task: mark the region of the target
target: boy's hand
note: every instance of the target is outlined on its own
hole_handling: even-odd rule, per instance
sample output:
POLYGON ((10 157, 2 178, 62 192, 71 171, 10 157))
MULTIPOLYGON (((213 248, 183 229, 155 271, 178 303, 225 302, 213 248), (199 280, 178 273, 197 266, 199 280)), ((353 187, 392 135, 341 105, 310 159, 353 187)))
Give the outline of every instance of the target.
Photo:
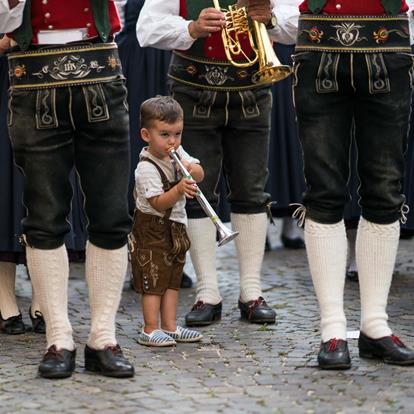
POLYGON ((193 198, 197 195, 198 191, 198 188, 195 182, 195 181, 187 179, 188 178, 183 178, 176 186, 177 190, 180 194, 184 195, 188 198, 193 198))

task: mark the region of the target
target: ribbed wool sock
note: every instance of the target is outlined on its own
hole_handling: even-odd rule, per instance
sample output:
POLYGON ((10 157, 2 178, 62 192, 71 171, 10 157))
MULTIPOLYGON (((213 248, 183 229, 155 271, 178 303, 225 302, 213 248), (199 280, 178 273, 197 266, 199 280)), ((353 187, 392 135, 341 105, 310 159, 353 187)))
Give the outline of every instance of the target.
POLYGON ((209 218, 201 218, 199 219, 189 219, 187 232, 191 243, 190 253, 193 266, 197 277, 196 294, 196 301, 200 300, 206 303, 214 305, 222 301, 219 291, 217 282, 216 259, 216 228, 209 218))
POLYGON ((356 261, 356 255, 355 251, 356 241, 357 230, 355 229, 350 229, 346 231, 348 243, 348 266, 347 270, 350 271, 358 271, 356 261))
POLYGON ((68 289, 69 267, 68 258, 65 246, 63 245, 57 249, 45 250, 26 247, 26 253, 28 266, 33 287, 35 291, 40 304, 40 310, 45 318, 46 330, 47 347, 54 345, 59 349, 73 350, 75 346, 72 335, 72 328, 68 316, 68 289))
POLYGON ((96 350, 102 350, 108 345, 117 345, 115 330, 115 320, 120 301, 127 268, 127 245, 115 250, 102 249, 88 242, 86 248, 86 276, 89 292, 89 300, 91 312, 91 329, 88 341, 88 346, 96 350))
POLYGON ((266 213, 252 214, 239 214, 231 213, 232 230, 240 232, 235 241, 239 264, 240 278, 240 300, 245 303, 256 299, 262 295, 260 278, 264 252, 268 222, 266 213))
POLYGON ((16 300, 15 291, 15 286, 16 266, 14 263, 4 262, 0 262, 0 309, 1 315, 3 319, 7 319, 13 316, 19 315, 19 311, 16 300))
POLYGON ((392 334, 387 322, 388 318, 386 311, 389 289, 390 289, 399 241, 400 225, 398 221, 391 224, 383 225, 373 223, 361 218, 358 229, 356 244, 356 256, 359 275, 359 279, 361 302, 361 331, 371 338, 376 339, 392 334))
POLYGON ((30 309, 32 317, 36 317, 35 313, 37 311, 41 312, 40 308, 40 304, 38 296, 34 288, 33 283, 32 285, 32 296, 31 305, 30 309))
POLYGON ((346 320, 343 307, 343 302, 345 275, 347 252, 347 242, 345 228, 343 220, 335 224, 320 224, 306 217, 305 228, 305 240, 306 248, 310 270, 321 313, 321 329, 322 341, 325 342, 334 338, 346 340, 346 320))

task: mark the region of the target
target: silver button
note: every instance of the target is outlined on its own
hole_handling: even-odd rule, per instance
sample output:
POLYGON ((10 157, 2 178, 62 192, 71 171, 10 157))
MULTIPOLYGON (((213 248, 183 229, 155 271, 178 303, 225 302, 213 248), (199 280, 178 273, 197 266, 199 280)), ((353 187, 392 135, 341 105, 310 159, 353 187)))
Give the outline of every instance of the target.
POLYGON ((90 9, 86 7, 85 9, 84 7, 84 12, 88 12, 89 10, 90 9))
POLYGON ((44 17, 48 19, 48 17, 49 19, 51 15, 48 11, 47 13, 45 13, 44 17))
POLYGON ((86 25, 88 28, 91 27, 91 23, 87 23, 86 25))
POLYGON ((342 6, 340 5, 342 4, 336 4, 336 9, 339 10, 340 10, 342 6))
POLYGON ((213 49, 212 45, 211 47, 210 45, 208 48, 209 51, 212 51, 213 49))
POLYGON ((48 29, 52 30, 50 29, 53 29, 53 25, 49 25, 48 28, 48 29))
POLYGON ((42 0, 42 2, 44 5, 48 4, 48 0, 42 0))
POLYGON ((208 37, 211 37, 213 35, 210 33, 209 32, 208 37))

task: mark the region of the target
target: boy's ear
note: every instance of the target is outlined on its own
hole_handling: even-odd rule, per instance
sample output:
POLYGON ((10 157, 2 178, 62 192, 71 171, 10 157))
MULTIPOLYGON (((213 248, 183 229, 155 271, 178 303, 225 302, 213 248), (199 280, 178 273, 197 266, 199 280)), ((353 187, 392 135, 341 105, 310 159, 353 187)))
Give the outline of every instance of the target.
POLYGON ((141 137, 145 142, 149 142, 150 140, 150 134, 147 128, 141 128, 140 133, 141 133, 141 137))

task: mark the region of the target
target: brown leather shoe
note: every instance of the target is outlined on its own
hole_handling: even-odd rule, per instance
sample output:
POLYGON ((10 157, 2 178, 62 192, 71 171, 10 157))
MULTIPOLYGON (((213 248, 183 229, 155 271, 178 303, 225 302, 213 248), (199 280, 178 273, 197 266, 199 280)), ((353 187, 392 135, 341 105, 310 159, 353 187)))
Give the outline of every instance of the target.
POLYGON ((71 351, 64 349, 57 350, 57 346, 53 345, 49 347, 42 360, 39 366, 39 375, 44 378, 53 379, 67 378, 71 376, 75 368, 76 350, 71 351))
POLYGON ((5 319, 3 319, 1 313, 0 314, 0 332, 3 333, 10 335, 14 335, 23 334, 26 332, 26 327, 23 321, 21 313, 18 315, 5 319))
POLYGON ((347 341, 339 339, 333 338, 326 342, 321 344, 320 349, 318 355, 318 362, 319 368, 327 370, 342 370, 349 369, 351 366, 350 354, 349 353, 347 341))
POLYGON ((395 335, 388 336, 377 339, 373 339, 361 332, 359 338, 358 347, 359 345, 359 354, 361 358, 376 359, 381 360, 385 363, 395 365, 414 365, 414 350, 409 348, 395 335))
POLYGON ((276 316, 276 312, 271 308, 267 304, 263 297, 259 297, 258 299, 254 300, 244 303, 239 300, 238 304, 241 314, 241 318, 248 321, 252 323, 264 324, 265 323, 271 324, 275 323, 276 316))
POLYGON ((106 347, 102 350, 96 350, 91 348, 86 345, 84 353, 85 359, 85 370, 98 373, 105 376, 119 378, 129 378, 134 376, 135 372, 133 365, 125 358, 119 345, 106 347))

